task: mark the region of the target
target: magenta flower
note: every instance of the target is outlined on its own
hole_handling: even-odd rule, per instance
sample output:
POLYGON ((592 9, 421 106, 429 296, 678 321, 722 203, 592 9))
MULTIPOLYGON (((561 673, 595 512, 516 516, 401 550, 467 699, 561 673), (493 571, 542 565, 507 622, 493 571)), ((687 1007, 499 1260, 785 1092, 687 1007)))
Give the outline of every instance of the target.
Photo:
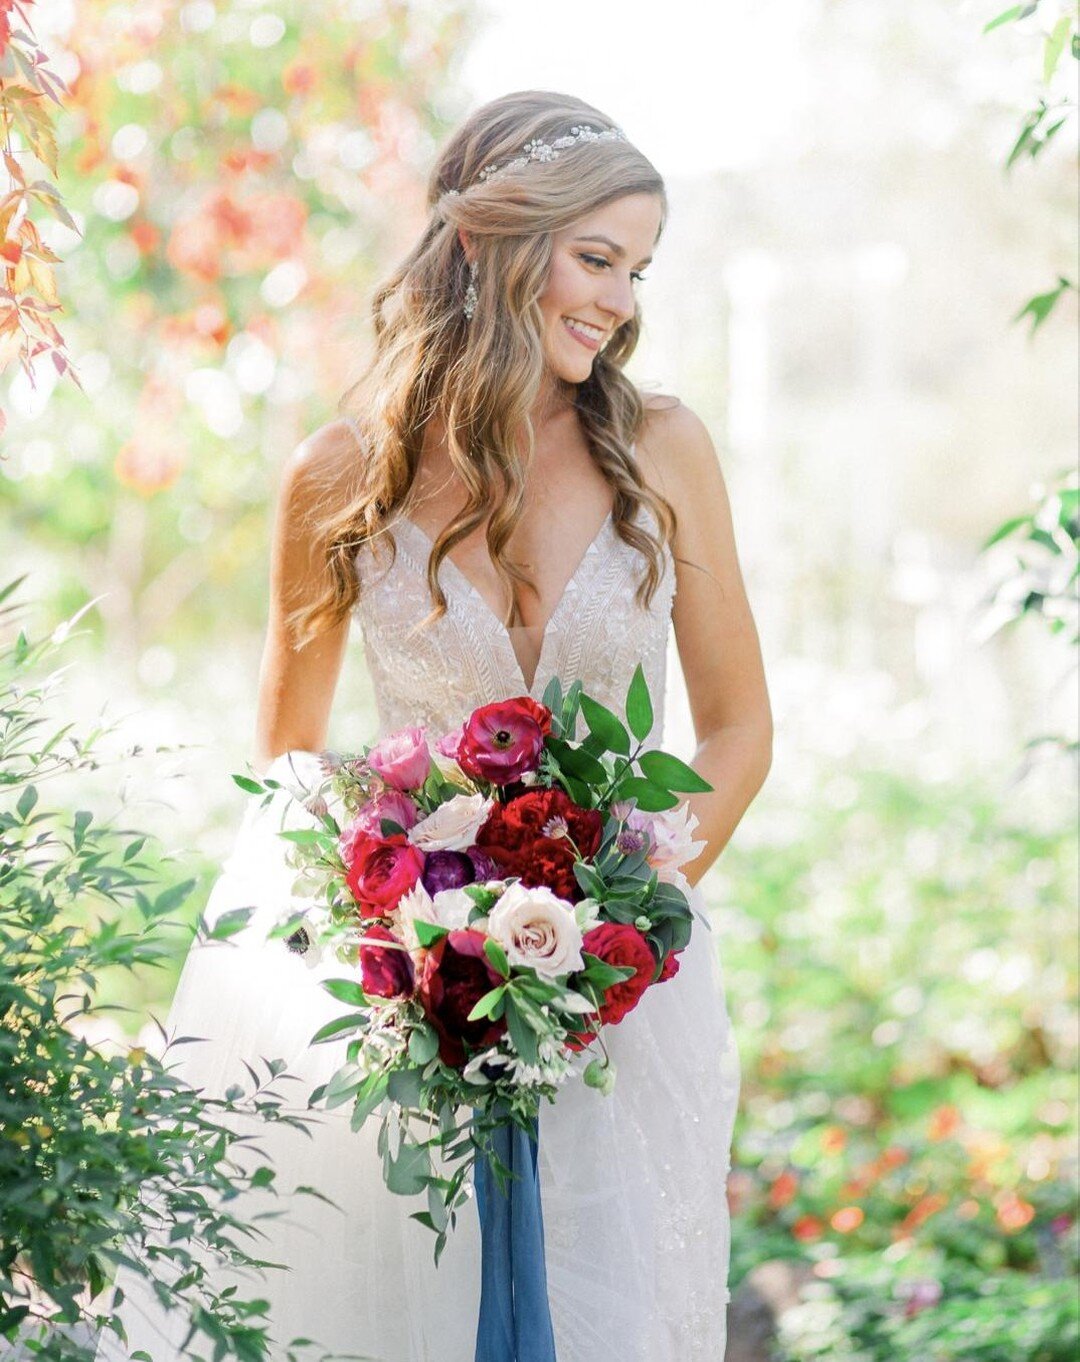
POLYGON ((425 728, 416 726, 408 726, 387 736, 370 749, 367 755, 368 764, 382 777, 386 784, 399 791, 415 790, 422 786, 428 775, 431 765, 431 756, 427 745, 425 728))
POLYGON ((464 724, 457 754, 457 762, 468 776, 502 786, 518 781, 524 774, 538 769, 545 736, 550 732, 551 711, 530 697, 524 696, 479 707, 469 717, 464 724))

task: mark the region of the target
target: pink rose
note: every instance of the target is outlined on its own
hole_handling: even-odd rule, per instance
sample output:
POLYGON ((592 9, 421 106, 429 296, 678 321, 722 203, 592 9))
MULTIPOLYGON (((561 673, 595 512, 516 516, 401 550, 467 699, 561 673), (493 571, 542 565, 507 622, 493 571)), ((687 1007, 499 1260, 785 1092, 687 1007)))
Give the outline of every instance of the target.
POLYGON ((388 785, 399 791, 414 790, 422 786, 430 771, 431 757, 426 740, 426 731, 423 727, 409 726, 387 736, 370 749, 367 755, 368 763, 388 785))
POLYGON ((418 817, 417 806, 406 795, 396 790, 385 790, 367 801, 341 833, 339 839, 342 857, 346 864, 350 864, 353 858, 351 852, 353 839, 360 833, 382 839, 382 819, 393 821, 406 832, 416 824, 418 817))

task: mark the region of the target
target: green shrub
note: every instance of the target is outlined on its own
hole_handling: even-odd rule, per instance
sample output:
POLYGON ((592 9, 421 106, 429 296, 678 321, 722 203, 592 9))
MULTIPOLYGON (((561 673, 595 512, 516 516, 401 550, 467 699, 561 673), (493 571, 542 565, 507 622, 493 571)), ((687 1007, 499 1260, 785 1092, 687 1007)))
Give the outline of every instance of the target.
MULTIPOLYGON (((245 1191, 275 1192, 271 1165, 238 1157, 253 1138, 233 1130, 240 1116, 248 1129, 275 1121, 305 1127, 313 1118, 290 1110, 274 1085, 282 1077, 283 1061, 267 1060, 265 1075, 252 1072, 252 1090, 231 1087, 221 1100, 202 1096, 169 1071, 170 1044, 156 1057, 144 1048, 94 1046, 87 1037, 105 1009, 94 1001, 102 972, 160 967, 175 951, 175 914, 191 893, 193 881, 168 879, 168 858, 155 857, 152 839, 81 809, 71 812, 45 804, 42 787, 92 768, 101 731, 81 739, 70 724, 53 726, 47 712, 61 672, 33 679, 66 637, 71 621, 50 637, 32 644, 21 630, 0 652, 0 1150, 0 1338, 38 1357, 73 1362, 92 1358, 95 1328, 124 1333, 114 1303, 103 1308, 97 1300, 121 1262, 152 1281, 159 1300, 185 1313, 191 1325, 183 1355, 261 1359, 268 1355, 267 1301, 242 1298, 220 1269, 258 1268, 258 1228, 243 1217, 245 1191)), ((10 638, 18 611, 9 601, 19 581, 0 592, 0 631, 10 638)), ((227 935, 241 926, 247 911, 227 915, 214 934, 227 935)), ((288 1356, 310 1355, 299 1342, 288 1356)), ((319 1195, 303 1186, 290 1194, 319 1195)))

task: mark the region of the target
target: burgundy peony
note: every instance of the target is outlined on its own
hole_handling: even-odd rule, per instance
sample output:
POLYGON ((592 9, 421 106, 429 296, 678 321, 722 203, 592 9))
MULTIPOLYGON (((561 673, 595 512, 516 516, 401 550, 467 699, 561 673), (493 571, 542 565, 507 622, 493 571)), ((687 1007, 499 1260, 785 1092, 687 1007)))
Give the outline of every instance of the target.
POLYGON ((396 834, 393 839, 388 840, 357 833, 347 847, 352 859, 347 864, 347 884, 359 906, 359 915, 362 919, 388 916, 401 897, 411 889, 421 877, 424 867, 424 855, 419 849, 405 841, 403 834, 396 834))
MULTIPOLYGON (((359 950, 363 990, 368 995, 389 998, 407 996, 414 991, 414 966, 409 952, 398 943, 396 947, 383 947, 373 944, 361 943, 359 950)), ((365 937, 396 943, 396 938, 388 928, 377 922, 365 928, 365 937)))
POLYGON ((459 888, 474 881, 475 875, 472 861, 467 854, 451 850, 440 849, 427 853, 422 879, 425 888, 432 896, 439 891, 459 888))
POLYGON ((602 833, 602 816, 598 810, 586 810, 577 805, 561 789, 538 789, 525 792, 502 805, 496 805, 477 834, 477 846, 491 857, 502 874, 516 876, 527 886, 547 886, 560 898, 574 903, 583 897, 573 872, 576 845, 584 859, 594 856, 599 847, 602 833), (545 828, 550 832, 560 832, 564 826, 567 835, 545 835, 545 828))
POLYGON ((426 954, 418 983, 417 994, 427 1016, 438 1033, 440 1057, 446 1065, 461 1069, 467 1060, 465 1046, 481 1049, 493 1044, 506 1032, 505 1017, 494 1021, 488 1017, 469 1022, 468 1015, 482 996, 500 983, 500 976, 490 965, 483 951, 485 933, 476 930, 464 929, 451 932, 437 941, 426 954))
POLYGON ((466 775, 502 786, 518 781, 522 775, 538 768, 545 736, 550 732, 551 710, 527 696, 478 707, 463 725, 455 759, 466 775))

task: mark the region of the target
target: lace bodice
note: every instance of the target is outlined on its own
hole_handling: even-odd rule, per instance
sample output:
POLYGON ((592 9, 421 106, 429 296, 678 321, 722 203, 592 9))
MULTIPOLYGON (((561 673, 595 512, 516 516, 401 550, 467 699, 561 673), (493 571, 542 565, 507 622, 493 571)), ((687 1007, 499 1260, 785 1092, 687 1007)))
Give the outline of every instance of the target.
MULTIPOLYGON (((420 527, 400 514, 391 524, 397 558, 364 544, 355 557, 361 593, 354 611, 361 628, 379 716, 380 736, 408 724, 426 724, 439 735, 459 726, 475 706, 526 693, 539 701, 552 676, 559 675, 565 689, 578 678, 588 693, 625 719, 625 696, 637 663, 642 662, 656 717, 648 745, 661 745, 667 647, 675 589, 674 561, 665 545, 662 577, 647 610, 639 606, 634 595, 646 565, 642 555, 619 537, 610 513, 568 582, 547 623, 532 685, 528 685, 508 630, 467 577, 448 557, 440 564, 439 579, 447 598, 447 613, 421 630, 416 628, 433 607, 425 576, 432 542, 420 527)), ((642 506, 637 523, 657 526, 651 511, 642 506)))

